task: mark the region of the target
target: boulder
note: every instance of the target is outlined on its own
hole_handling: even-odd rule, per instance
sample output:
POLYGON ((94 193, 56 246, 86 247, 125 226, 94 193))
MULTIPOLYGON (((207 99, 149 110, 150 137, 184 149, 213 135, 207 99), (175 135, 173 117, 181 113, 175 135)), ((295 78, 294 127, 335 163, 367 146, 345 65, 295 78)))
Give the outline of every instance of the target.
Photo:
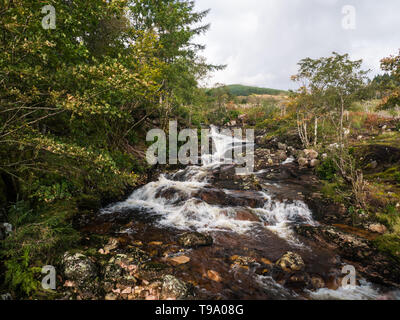
POLYGON ((236 211, 236 215, 235 220, 243 221, 260 222, 260 220, 256 215, 249 211, 244 209, 236 211))
POLYGON ((304 269, 305 265, 305 264, 302 258, 299 254, 291 252, 286 252, 276 263, 276 265, 288 272, 293 271, 299 271, 304 269))
POLYGON ((180 300, 185 299, 192 295, 192 287, 184 282, 178 279, 171 275, 166 275, 165 277, 164 275, 162 282, 161 295, 161 299, 165 300, 169 299, 173 299, 180 300))
POLYGON ((178 243, 182 246, 186 248, 194 248, 202 246, 209 246, 213 244, 213 239, 211 236, 204 234, 196 232, 191 232, 180 235, 178 239, 178 243))
POLYGON ((97 273, 96 272, 96 267, 92 261, 87 257, 81 253, 77 253, 73 254, 68 252, 66 252, 62 258, 61 263, 63 267, 63 272, 66 279, 73 281, 77 283, 83 283, 96 277, 97 273))

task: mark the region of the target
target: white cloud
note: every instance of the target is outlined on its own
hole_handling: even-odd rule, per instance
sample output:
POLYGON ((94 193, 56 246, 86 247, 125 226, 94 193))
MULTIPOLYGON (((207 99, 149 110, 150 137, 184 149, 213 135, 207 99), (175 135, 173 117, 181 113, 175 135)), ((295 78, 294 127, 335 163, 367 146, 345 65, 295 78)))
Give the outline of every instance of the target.
POLYGON ((211 22, 211 29, 207 34, 198 38, 199 42, 206 44, 207 48, 203 54, 210 63, 227 64, 227 68, 214 74, 209 83, 239 83, 283 89, 295 88, 289 77, 297 71, 297 63, 301 58, 327 56, 333 51, 348 53, 354 58, 363 58, 365 68, 372 68, 375 74, 379 72, 379 61, 384 57, 397 52, 400 47, 398 32, 400 28, 400 0, 306 0, 197 0, 197 9, 212 9, 205 22, 211 22), (343 30, 342 25, 342 9, 343 5, 352 5, 356 8, 357 26, 356 30, 343 30))

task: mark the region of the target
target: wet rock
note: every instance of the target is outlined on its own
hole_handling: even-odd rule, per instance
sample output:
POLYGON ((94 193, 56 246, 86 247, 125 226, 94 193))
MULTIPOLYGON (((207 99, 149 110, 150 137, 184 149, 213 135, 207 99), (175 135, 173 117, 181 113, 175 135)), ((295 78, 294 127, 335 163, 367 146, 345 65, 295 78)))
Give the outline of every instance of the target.
POLYGON ((174 265, 180 265, 188 263, 190 260, 190 258, 186 256, 176 256, 178 257, 173 257, 169 259, 173 264, 174 265))
POLYGON ((222 190, 214 189, 204 189, 206 190, 201 190, 198 195, 199 198, 203 201, 209 204, 216 205, 228 205, 228 203, 226 195, 222 190))
POLYGON ((260 220, 256 215, 249 211, 245 210, 238 210, 237 212, 236 210, 236 215, 235 219, 241 221, 259 222, 260 222, 260 220))
POLYGON ((138 277, 143 280, 143 279, 147 281, 151 281, 162 278, 164 276, 171 273, 173 270, 173 268, 167 264, 155 262, 148 262, 139 267, 138 277))
POLYGON ((157 193, 155 197, 158 198, 164 198, 168 200, 173 204, 188 200, 188 195, 184 192, 174 188, 173 187, 169 188, 163 189, 157 193))
POLYGON ((213 270, 208 270, 207 273, 207 277, 211 280, 215 282, 222 282, 222 278, 218 272, 213 270))
POLYGON ((298 158, 298 163, 300 167, 304 167, 308 166, 308 160, 305 158, 302 157, 298 158))
POLYGON ((209 235, 196 232, 191 232, 180 235, 178 239, 178 243, 182 246, 186 248, 194 248, 202 246, 209 246, 213 244, 213 238, 209 235))
POLYGON ((303 270, 305 266, 304 262, 302 258, 299 254, 291 252, 286 252, 276 263, 276 265, 283 269, 285 271, 298 271, 303 270))
POLYGON ((172 299, 181 300, 187 298, 192 295, 193 295, 193 290, 192 286, 178 279, 171 275, 167 275, 163 277, 161 293, 161 297, 163 300, 172 299))
POLYGON ((299 235, 318 242, 322 245, 335 251, 343 258, 358 264, 357 271, 371 281, 387 285, 396 286, 400 286, 400 266, 394 262, 393 257, 388 254, 377 250, 371 241, 356 235, 345 232, 330 226, 314 226, 298 225, 293 228, 299 235))
POLYGON ((311 281, 311 280, 310 276, 306 273, 301 271, 297 271, 292 274, 285 280, 284 285, 289 288, 296 290, 302 289, 310 287, 311 281))
POLYGON ((248 268, 254 266, 256 263, 256 259, 251 257, 242 256, 236 255, 235 255, 230 258, 230 260, 234 263, 230 266, 232 267, 237 266, 244 267, 248 268))
POLYGON ((81 284, 96 277, 97 273, 96 267, 94 263, 87 257, 81 253, 77 253, 73 254, 68 252, 66 252, 63 257, 61 262, 63 267, 63 272, 66 278, 77 283, 81 284))
POLYGON ((325 287, 325 282, 323 278, 319 276, 313 275, 315 276, 311 276, 311 282, 312 288, 313 290, 317 290, 325 287))

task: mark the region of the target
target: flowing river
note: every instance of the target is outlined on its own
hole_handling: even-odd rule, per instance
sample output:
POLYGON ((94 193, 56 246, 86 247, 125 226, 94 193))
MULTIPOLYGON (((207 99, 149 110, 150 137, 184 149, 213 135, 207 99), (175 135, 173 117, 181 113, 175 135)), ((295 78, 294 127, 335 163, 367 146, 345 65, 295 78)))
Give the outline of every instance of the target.
MULTIPOLYGON (((157 249, 153 256, 161 263, 167 258, 185 255, 190 258, 190 262, 175 269, 175 275, 183 280, 193 282, 198 289, 199 297, 205 299, 384 299, 387 294, 378 287, 359 278, 357 288, 340 288, 343 262, 340 257, 331 250, 313 242, 303 243, 292 229, 296 225, 319 225, 313 218, 313 214, 305 202, 293 195, 293 188, 265 178, 264 171, 256 172, 253 176, 259 177, 264 182, 258 191, 236 186, 233 165, 228 165, 220 160, 231 153, 232 149, 246 143, 221 134, 213 127, 210 134, 215 147, 213 156, 203 156, 203 166, 190 166, 176 172, 162 175, 158 179, 136 190, 124 201, 108 206, 101 211, 102 220, 120 225, 118 234, 127 238, 130 242, 139 241, 144 243, 159 242, 164 244, 161 254, 157 249), (323 288, 312 290, 284 286, 275 280, 267 266, 276 261, 288 251, 296 252, 303 258, 308 276, 322 279, 325 284, 323 288), (214 240, 214 245, 195 249, 183 249, 176 247, 176 236, 188 231, 193 231, 210 234, 214 240)), ((280 164, 283 166, 290 165, 292 158, 280 164)))

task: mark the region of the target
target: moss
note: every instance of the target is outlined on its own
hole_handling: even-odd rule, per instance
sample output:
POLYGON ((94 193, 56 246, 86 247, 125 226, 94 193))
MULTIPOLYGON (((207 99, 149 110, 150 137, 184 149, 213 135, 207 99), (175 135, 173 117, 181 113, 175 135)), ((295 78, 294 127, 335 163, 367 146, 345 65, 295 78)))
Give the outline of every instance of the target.
POLYGON ((389 254, 399 262, 400 262, 400 239, 399 235, 395 234, 386 234, 379 237, 373 241, 373 243, 379 251, 381 251, 389 254))
POLYGON ((381 180, 387 182, 393 182, 397 184, 400 184, 400 166, 394 166, 385 170, 385 171, 369 175, 367 175, 368 178, 372 180, 380 179, 381 180))
POLYGON ((322 194, 326 197, 333 200, 334 202, 339 203, 346 203, 346 198, 350 195, 346 191, 347 187, 342 183, 337 181, 333 182, 323 181, 323 185, 321 189, 322 194))

